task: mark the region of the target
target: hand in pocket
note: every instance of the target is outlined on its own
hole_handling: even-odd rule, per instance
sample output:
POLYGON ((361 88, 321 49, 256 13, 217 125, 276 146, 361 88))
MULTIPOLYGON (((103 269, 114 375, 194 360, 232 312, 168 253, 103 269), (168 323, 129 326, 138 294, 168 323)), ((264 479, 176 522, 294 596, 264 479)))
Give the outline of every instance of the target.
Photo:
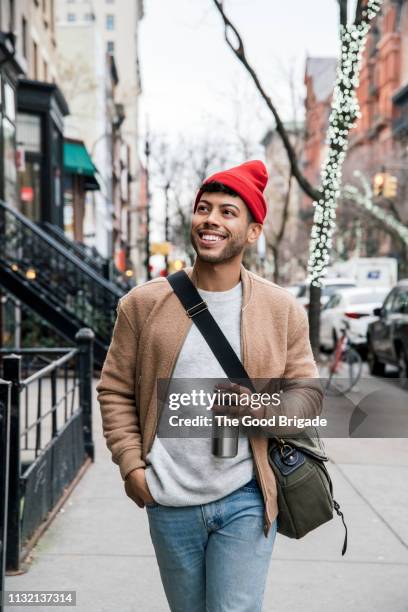
POLYGON ((129 473, 125 481, 125 489, 127 496, 133 500, 139 507, 143 508, 146 503, 154 503, 155 501, 151 494, 146 481, 145 468, 138 468, 129 473))

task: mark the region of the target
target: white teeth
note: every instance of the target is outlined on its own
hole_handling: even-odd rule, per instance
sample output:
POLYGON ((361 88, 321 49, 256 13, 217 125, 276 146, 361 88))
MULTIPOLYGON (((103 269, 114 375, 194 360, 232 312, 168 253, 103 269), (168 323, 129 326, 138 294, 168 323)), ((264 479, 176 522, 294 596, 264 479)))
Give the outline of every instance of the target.
POLYGON ((218 241, 223 239, 224 238, 220 236, 210 235, 203 235, 200 237, 204 240, 213 241, 218 241))

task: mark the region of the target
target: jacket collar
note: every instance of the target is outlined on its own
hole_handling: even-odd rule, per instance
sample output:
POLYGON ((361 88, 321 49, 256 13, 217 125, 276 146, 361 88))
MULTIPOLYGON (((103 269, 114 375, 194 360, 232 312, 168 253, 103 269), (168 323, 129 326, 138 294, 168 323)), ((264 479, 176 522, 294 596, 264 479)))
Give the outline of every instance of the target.
MULTIPOLYGON (((240 277, 242 284, 242 310, 246 307, 250 299, 252 291, 252 279, 249 272, 241 262, 240 271, 240 277)), ((197 280, 196 265, 192 266, 188 266, 184 268, 185 271, 196 287, 197 287, 197 280)))

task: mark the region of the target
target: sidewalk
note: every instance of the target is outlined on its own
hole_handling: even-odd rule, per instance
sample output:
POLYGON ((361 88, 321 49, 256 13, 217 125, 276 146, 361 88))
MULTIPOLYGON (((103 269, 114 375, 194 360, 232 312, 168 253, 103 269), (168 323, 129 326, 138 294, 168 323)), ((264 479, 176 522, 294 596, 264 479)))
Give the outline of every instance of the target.
MULTIPOLYGON (((334 482, 335 496, 344 511, 349 531, 349 547, 345 557, 341 557, 344 529, 338 517, 301 540, 295 541, 278 535, 274 550, 266 588, 264 612, 361 612, 408 612, 408 441, 404 439, 384 440, 350 440, 326 439, 326 447, 333 462, 328 466, 334 482)), ((149 534, 145 510, 139 508, 126 496, 117 466, 112 462, 103 437, 98 404, 94 399, 94 417, 95 463, 89 468, 57 517, 32 552, 32 560, 26 574, 6 578, 6 590, 76 590, 77 608, 45 607, 44 611, 71 609, 86 612, 164 612, 168 610, 149 534)), ((5 610, 27 612, 28 606, 17 606, 5 610)))

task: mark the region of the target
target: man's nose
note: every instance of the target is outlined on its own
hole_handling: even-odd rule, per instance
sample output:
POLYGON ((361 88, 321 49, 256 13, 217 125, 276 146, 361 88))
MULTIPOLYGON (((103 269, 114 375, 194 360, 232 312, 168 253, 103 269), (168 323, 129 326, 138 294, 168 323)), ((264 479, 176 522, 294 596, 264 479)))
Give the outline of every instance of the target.
POLYGON ((215 209, 213 209, 208 213, 207 218, 207 223, 213 223, 217 225, 219 225, 219 212, 215 209))

